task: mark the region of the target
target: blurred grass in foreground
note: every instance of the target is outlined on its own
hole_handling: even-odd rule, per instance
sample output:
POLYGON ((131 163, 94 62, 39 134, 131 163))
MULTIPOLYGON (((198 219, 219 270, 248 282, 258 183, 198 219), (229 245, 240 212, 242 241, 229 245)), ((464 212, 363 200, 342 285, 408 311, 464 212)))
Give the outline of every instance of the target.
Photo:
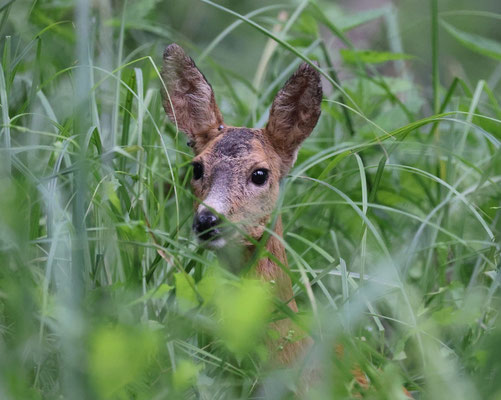
POLYGON ((71 2, 18 0, 0 4, 1 61, 0 76, 1 125, 0 140, 0 399, 66 399, 290 398, 296 388, 308 399, 345 398, 403 399, 402 384, 418 399, 501 399, 501 324, 498 319, 500 274, 501 138, 499 10, 495 1, 457 3, 434 0, 420 5, 405 0, 396 8, 386 4, 360 11, 321 0, 288 3, 187 1, 71 2), (263 127, 273 95, 302 59, 318 60, 324 77, 323 115, 312 136, 303 147, 283 191, 284 238, 300 311, 297 321, 316 341, 306 360, 290 369, 274 370, 267 365, 268 352, 262 343, 269 321, 284 318, 283 310, 260 284, 220 267, 213 254, 197 248, 190 231, 193 199, 189 189, 190 148, 162 113, 158 68, 163 47, 174 40, 186 47, 212 83, 228 124, 263 127), (311 366, 323 372, 306 394, 301 374, 311 366), (359 387, 351 371, 357 363, 372 381, 370 390, 359 387), (314 296, 308 296, 302 275, 308 278, 314 296), (344 355, 340 357, 337 345, 344 344, 344 355))

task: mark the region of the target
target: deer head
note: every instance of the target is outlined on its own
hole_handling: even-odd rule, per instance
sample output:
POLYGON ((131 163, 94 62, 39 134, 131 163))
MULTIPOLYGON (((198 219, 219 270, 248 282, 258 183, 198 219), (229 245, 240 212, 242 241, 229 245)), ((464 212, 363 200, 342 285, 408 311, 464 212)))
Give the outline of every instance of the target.
POLYGON ((301 143, 310 135, 318 120, 321 110, 322 88, 318 72, 310 64, 302 63, 273 100, 268 123, 264 129, 226 126, 216 103, 214 93, 211 86, 190 57, 177 44, 171 44, 164 50, 162 76, 167 92, 163 91, 163 106, 171 121, 187 134, 194 150, 192 187, 197 200, 193 229, 198 237, 207 247, 218 248, 225 246, 229 238, 247 244, 246 235, 258 240, 262 236, 278 197, 280 180, 286 175, 294 163, 301 143), (240 226, 239 232, 228 230, 222 220, 227 220, 240 226))

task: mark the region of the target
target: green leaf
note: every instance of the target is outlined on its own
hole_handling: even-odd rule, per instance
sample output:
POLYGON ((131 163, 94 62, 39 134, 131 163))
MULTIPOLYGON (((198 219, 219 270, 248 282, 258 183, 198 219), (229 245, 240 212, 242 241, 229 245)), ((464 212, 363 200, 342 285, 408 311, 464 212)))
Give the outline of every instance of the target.
POLYGON ((202 369, 203 365, 198 365, 188 360, 181 360, 177 366, 176 370, 173 374, 173 384, 174 388, 178 391, 183 391, 187 389, 191 386, 195 384, 198 376, 199 371, 202 369))
POLYGON ((123 326, 98 328, 91 338, 89 362, 92 381, 98 393, 105 398, 121 393, 125 394, 126 387, 130 384, 141 380, 153 360, 154 355, 158 349, 158 342, 156 334, 148 330, 123 326))
MULTIPOLYGON (((129 221, 126 223, 120 223, 116 225, 117 229, 121 236, 126 239, 131 241, 142 242, 146 242, 148 238, 143 221, 129 221)), ((117 207, 116 204, 116 200, 113 204, 117 207)))
POLYGON ((346 32, 360 26, 377 19, 381 17, 387 13, 388 9, 384 7, 374 9, 365 11, 361 11, 347 15, 343 15, 342 17, 338 17, 336 23, 342 31, 346 32))
POLYGON ((410 55, 402 53, 382 52, 367 50, 359 50, 341 49, 341 54, 345 62, 352 63, 361 62, 375 64, 395 60, 411 59, 415 57, 410 55))
POLYGON ((173 289, 173 287, 167 284, 164 283, 160 285, 159 286, 157 290, 153 292, 152 297, 152 298, 156 299, 160 299, 164 297, 173 289))
MULTIPOLYGON (((148 15, 152 13, 160 0, 144 0, 140 1, 131 1, 127 3, 125 10, 125 14, 124 21, 126 26, 134 25, 148 21, 148 15)), ((107 25, 119 26, 121 22, 121 12, 120 17, 111 19, 106 21, 107 25)))
POLYGON ((121 204, 117 194, 117 191, 120 185, 119 181, 117 179, 113 178, 108 181, 103 182, 103 187, 105 194, 110 202, 117 211, 121 213, 122 211, 121 204))
POLYGON ((230 351, 234 352, 237 357, 241 357, 253 350, 258 346, 261 337, 266 331, 267 322, 272 311, 271 302, 271 294, 268 286, 260 281, 247 279, 243 279, 241 283, 226 288, 220 291, 216 301, 219 315, 221 319, 220 328, 220 333, 230 351))
POLYGON ((180 272, 174 274, 176 290, 176 296, 178 301, 179 307, 184 312, 197 306, 198 302, 197 295, 194 289, 195 283, 193 277, 184 273, 180 272))
POLYGON ((384 15, 388 12, 388 8, 384 7, 362 11, 354 12, 346 14, 341 7, 334 2, 330 3, 324 4, 320 7, 315 3, 311 3, 316 6, 317 11, 321 12, 324 18, 331 24, 341 31, 346 32, 372 21, 376 20, 384 15))
POLYGON ((215 296, 222 285, 223 278, 217 275, 211 269, 200 281, 197 285, 197 290, 204 300, 204 304, 209 304, 213 302, 215 296))
POLYGON ((165 297, 174 287, 171 286, 167 284, 163 283, 164 284, 160 284, 158 288, 154 288, 150 289, 147 293, 131 302, 129 305, 132 306, 147 301, 151 299, 161 299, 165 297))
POLYGON ((90 142, 95 146, 98 152, 98 154, 101 154, 102 152, 102 144, 100 136, 99 131, 96 127, 93 131, 90 142))
POLYGON ((444 326, 450 325, 454 322, 455 318, 455 311, 452 307, 448 306, 440 309, 432 314, 433 320, 438 324, 444 326))
POLYGON ((471 50, 477 53, 499 60, 501 60, 501 43, 492 39, 488 38, 475 34, 468 33, 460 30, 447 23, 442 20, 441 25, 458 41, 466 47, 471 50))
POLYGON ((300 18, 298 20, 295 27, 297 30, 309 35, 318 35, 318 25, 316 20, 312 15, 308 14, 302 14, 300 18))
POLYGON ((401 361, 407 359, 407 355, 405 351, 400 351, 400 352, 395 354, 393 358, 394 361, 401 361))

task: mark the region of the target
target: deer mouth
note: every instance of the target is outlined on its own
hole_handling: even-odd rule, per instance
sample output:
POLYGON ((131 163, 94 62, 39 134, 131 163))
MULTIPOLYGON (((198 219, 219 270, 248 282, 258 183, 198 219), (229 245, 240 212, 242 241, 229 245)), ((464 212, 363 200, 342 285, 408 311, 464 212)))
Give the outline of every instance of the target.
POLYGON ((211 240, 200 242, 200 244, 204 247, 210 249, 217 250, 215 249, 220 249, 226 246, 227 242, 223 237, 219 236, 220 237, 209 239, 211 240))
POLYGON ((196 233, 198 244, 202 247, 210 249, 219 249, 226 246, 227 242, 223 235, 223 233, 219 228, 215 228, 205 232, 196 233))
POLYGON ((212 229, 205 231, 201 232, 197 232, 197 236, 200 241, 209 243, 218 239, 222 238, 222 233, 220 229, 218 228, 212 228, 212 229))

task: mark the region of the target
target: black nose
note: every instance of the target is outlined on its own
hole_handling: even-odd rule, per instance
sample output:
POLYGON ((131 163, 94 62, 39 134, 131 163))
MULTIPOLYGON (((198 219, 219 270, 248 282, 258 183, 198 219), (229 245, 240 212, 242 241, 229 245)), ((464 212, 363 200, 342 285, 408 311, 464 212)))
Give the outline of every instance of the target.
POLYGON ((198 235, 202 240, 209 240, 213 238, 218 234, 218 230, 213 228, 219 224, 219 220, 213 213, 208 210, 204 210, 195 215, 193 226, 193 229, 198 235))

